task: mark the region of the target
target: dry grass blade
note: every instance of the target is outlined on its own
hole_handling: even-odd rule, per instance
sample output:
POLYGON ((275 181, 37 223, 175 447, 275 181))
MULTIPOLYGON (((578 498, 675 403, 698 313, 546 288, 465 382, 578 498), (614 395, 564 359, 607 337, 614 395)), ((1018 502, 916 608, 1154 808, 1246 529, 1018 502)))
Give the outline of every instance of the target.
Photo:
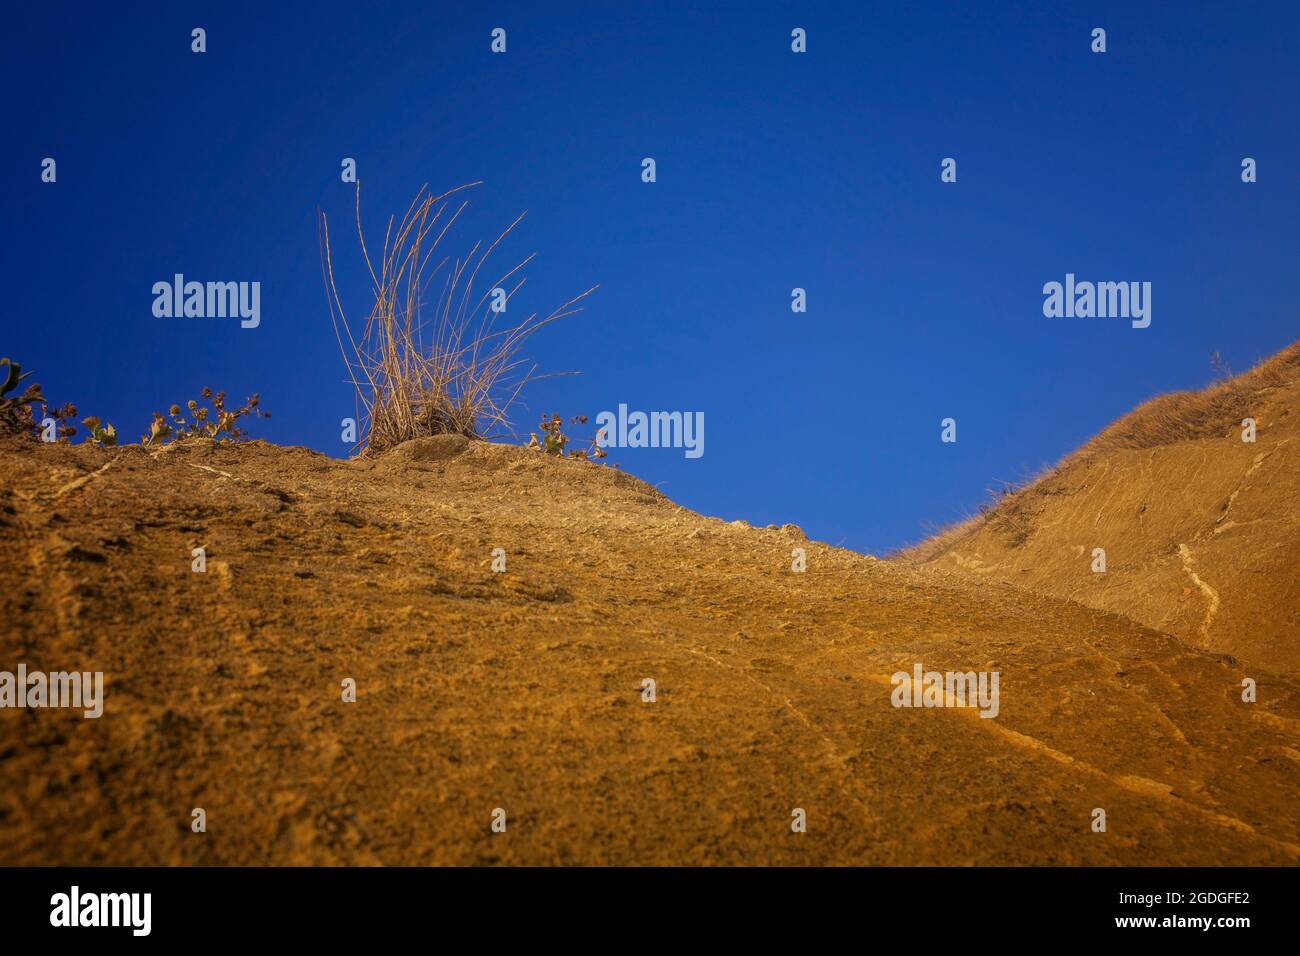
POLYGON ((319 218, 322 264, 332 325, 365 417, 362 444, 367 452, 379 452, 412 438, 444 433, 486 439, 509 426, 508 410, 525 385, 537 377, 519 356, 527 340, 539 329, 582 310, 576 304, 595 290, 594 286, 543 317, 534 312, 513 327, 495 327, 501 314, 493 308, 492 290, 500 288, 506 305, 527 281, 519 272, 533 259, 532 254, 502 274, 475 299, 476 279, 494 251, 524 218, 522 214, 485 248, 477 242, 463 258, 434 260, 445 237, 468 203, 463 201, 448 214, 448 197, 479 184, 475 182, 433 196, 424 185, 399 221, 389 219, 377 273, 361 225, 359 183, 357 187, 356 222, 362 257, 371 280, 374 303, 358 335, 348 321, 335 280, 328 221, 323 211, 319 218), (430 284, 450 264, 428 321, 422 315, 430 284))

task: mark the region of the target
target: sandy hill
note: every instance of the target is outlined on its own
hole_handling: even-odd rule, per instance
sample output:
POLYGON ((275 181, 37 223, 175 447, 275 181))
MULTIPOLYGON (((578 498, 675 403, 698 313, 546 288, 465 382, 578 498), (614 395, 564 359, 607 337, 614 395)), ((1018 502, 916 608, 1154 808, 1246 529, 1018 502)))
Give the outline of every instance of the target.
MULTIPOLYGON (((1300 857, 1300 686, 1114 615, 963 573, 905 567, 807 541, 795 527, 756 529, 687 512, 639 481, 610 469, 507 447, 442 438, 414 440, 370 461, 340 462, 303 449, 189 442, 160 449, 0 445, 0 669, 103 670, 107 681, 105 714, 95 721, 65 710, 0 709, 0 863, 834 863, 1040 863, 1044 864, 1295 863, 1300 857), (924 669, 999 672, 1000 713, 984 720, 973 709, 892 707, 890 674, 924 669), (1239 687, 1248 674, 1259 679, 1259 702, 1243 703, 1239 687), (190 832, 192 809, 206 811, 207 833, 190 832), (807 549, 807 572, 791 572, 793 549, 807 549), (806 811, 807 833, 791 832, 793 809, 806 811), (191 570, 193 548, 206 548, 206 572, 191 570), (494 809, 506 810, 506 832, 491 832, 494 809), (356 680, 356 702, 341 701, 344 679, 356 680), (504 549, 506 572, 492 571, 492 549, 504 549), (1107 832, 1093 832, 1094 809, 1106 811, 1107 832), (656 681, 655 702, 643 701, 644 679, 656 681)), ((1261 406, 1262 444, 1222 454, 1252 460, 1276 445, 1273 406, 1261 406)), ((1221 588, 1204 541, 1188 537, 1197 571, 1221 588)), ((1249 481, 1228 511, 1235 520, 1258 513, 1249 481)), ((1114 542, 1114 576, 1124 572, 1123 544, 1114 542)), ((1275 475, 1266 455, 1250 478, 1275 475)))
POLYGON ((1043 478, 1005 498, 985 513, 902 555, 905 560, 970 572, 1123 615, 1200 647, 1229 653, 1246 663, 1294 675, 1300 672, 1300 342, 1250 371, 1201 391, 1161 395, 1116 422, 1043 478), (1243 442, 1243 419, 1255 419, 1255 442, 1243 442), (1105 573, 1092 572, 1096 547, 1105 550, 1105 573))

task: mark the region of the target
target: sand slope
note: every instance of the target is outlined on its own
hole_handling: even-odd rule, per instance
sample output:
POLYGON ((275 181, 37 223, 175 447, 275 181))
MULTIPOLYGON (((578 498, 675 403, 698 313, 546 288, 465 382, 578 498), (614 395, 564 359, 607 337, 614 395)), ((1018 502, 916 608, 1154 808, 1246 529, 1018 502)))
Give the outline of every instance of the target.
POLYGON ((903 555, 905 559, 1011 582, 1051 595, 1124 615, 1203 648, 1228 652, 1249 664, 1291 674, 1300 673, 1300 346, 1299 342, 1255 370, 1202 392, 1162 396, 1120 420, 1048 475, 1021 491, 1005 497, 991 511, 903 555), (1256 419, 1256 442, 1243 442, 1241 421, 1256 419), (1105 549, 1106 573, 1093 573, 1093 548, 1105 549))
MULTIPOLYGON (((55 710, 0 710, 0 863, 789 863, 1295 863, 1300 856, 1300 685, 1106 613, 962 573, 904 567, 803 540, 797 529, 755 530, 684 511, 641 482, 610 469, 452 439, 420 439, 372 461, 339 462, 302 449, 196 443, 159 450, 0 446, 0 667, 104 670, 109 686, 101 720, 55 710), (893 708, 888 675, 919 663, 938 670, 998 670, 1002 712, 992 721, 960 709, 893 708), (1247 673, 1259 679, 1259 703, 1242 703, 1239 684, 1247 673), (807 548, 808 572, 790 572, 792 548, 807 548), (206 809, 208 833, 190 832, 191 808, 206 809), (207 573, 190 571, 194 546, 207 547, 207 573), (794 807, 807 811, 808 833, 790 832, 794 807), (341 680, 357 680, 357 702, 340 701, 341 680), (489 830, 495 807, 507 810, 507 832, 489 830), (1108 832, 1091 832, 1092 810, 1107 812, 1108 832), (494 547, 506 550, 507 572, 490 570, 494 547), (645 677, 657 681, 657 701, 641 701, 645 677)), ((1212 581, 1212 558, 1199 541, 1194 555, 1212 581)))

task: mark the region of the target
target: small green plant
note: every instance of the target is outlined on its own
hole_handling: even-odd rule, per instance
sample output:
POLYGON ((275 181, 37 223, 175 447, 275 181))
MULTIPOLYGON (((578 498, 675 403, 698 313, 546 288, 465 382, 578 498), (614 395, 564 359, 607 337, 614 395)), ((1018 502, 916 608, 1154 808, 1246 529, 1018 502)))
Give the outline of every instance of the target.
POLYGON ((149 433, 141 437, 141 444, 147 447, 171 438, 176 442, 195 438, 207 438, 219 441, 237 441, 245 437, 245 432, 237 423, 246 417, 271 418, 270 414, 260 409, 260 399, 256 393, 247 399, 242 407, 232 410, 225 408, 226 394, 222 392, 213 393, 209 387, 201 391, 201 398, 212 400, 210 408, 194 400, 187 401, 184 411, 179 405, 172 404, 167 416, 154 412, 149 433))
POLYGON ((90 434, 87 441, 105 447, 111 447, 117 444, 117 433, 115 427, 110 423, 103 423, 98 417, 88 416, 82 420, 82 424, 86 427, 90 434))
MULTIPOLYGON (((539 427, 544 437, 539 440, 537 433, 530 433, 530 441, 526 447, 554 456, 582 460, 597 460, 607 458, 607 451, 599 445, 597 439, 603 436, 603 429, 592 437, 589 448, 568 450, 570 438, 563 433, 564 421, 558 414, 553 414, 548 418, 543 415, 539 427)), ((571 426, 586 425, 588 416, 575 416, 569 421, 571 426)))

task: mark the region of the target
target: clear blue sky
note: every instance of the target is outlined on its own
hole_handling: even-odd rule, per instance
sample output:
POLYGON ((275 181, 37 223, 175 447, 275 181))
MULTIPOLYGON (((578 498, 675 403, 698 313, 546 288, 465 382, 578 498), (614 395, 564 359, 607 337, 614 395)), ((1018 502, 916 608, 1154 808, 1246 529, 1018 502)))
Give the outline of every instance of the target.
MULTIPOLYGON (((339 180, 341 158, 357 158, 367 223, 375 230, 425 182, 439 188, 484 179, 449 249, 492 234, 525 208, 530 214, 504 257, 539 252, 519 304, 545 310, 598 282, 589 310, 535 338, 530 354, 546 369, 583 373, 538 384, 517 416, 525 432, 543 409, 587 415, 618 407, 705 412, 706 455, 694 461, 673 450, 615 450, 611 458, 692 509, 758 524, 795 521, 816 538, 879 554, 978 507, 987 487, 1052 462, 1152 393, 1206 383, 1213 349, 1239 369, 1299 338, 1300 230, 1300 3, 1275 3, 573 4, 545 3, 59 4, 23 4, 5 14, 5 314, 0 350, 36 370, 48 396, 110 420, 134 439, 155 411, 211 385, 239 396, 258 390, 274 419, 255 425, 256 436, 342 455, 338 423, 354 406, 325 310, 315 226, 319 206, 346 237, 353 189, 339 180), (1044 318, 1041 287, 1070 271, 1086 279, 1152 281, 1152 327, 1135 331, 1126 321, 1044 318), (151 285, 179 271, 194 279, 261 281, 261 328, 220 320, 154 318, 151 285), (958 443, 940 444, 939 421, 957 419, 958 443), (808 313, 790 312, 791 288, 808 289, 808 313), (207 29, 208 53, 190 53, 190 30, 207 29), (1090 53, 1090 30, 1106 28, 1108 53, 1090 53), (791 28, 807 29, 808 53, 790 52, 791 28), (942 158, 958 159, 958 182, 940 183, 942 158), (508 53, 492 55, 489 32, 507 29, 508 53), (57 158, 57 184, 39 181, 43 157, 57 158), (658 160, 658 183, 640 182, 644 156, 658 160), (1258 160, 1258 183, 1240 182, 1244 156, 1258 160)), ((363 311, 366 288, 354 271, 344 292, 355 314, 363 311)))

